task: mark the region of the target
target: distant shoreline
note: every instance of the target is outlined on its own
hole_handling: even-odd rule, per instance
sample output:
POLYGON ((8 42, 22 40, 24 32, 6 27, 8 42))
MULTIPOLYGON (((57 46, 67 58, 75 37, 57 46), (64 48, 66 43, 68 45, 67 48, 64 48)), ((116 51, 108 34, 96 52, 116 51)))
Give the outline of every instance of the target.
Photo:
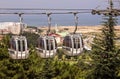
MULTIPOLYGON (((101 32, 101 29, 104 27, 100 25, 96 25, 98 26, 78 26, 78 28, 76 32, 79 33, 88 33, 97 32, 101 32)), ((56 26, 51 26, 51 30, 55 30, 56 29, 60 31, 64 31, 65 30, 71 33, 72 32, 74 31, 75 26, 60 26, 54 27, 56 26)), ((45 26, 41 27, 36 27, 39 29, 46 31, 48 28, 48 26, 45 26)), ((120 31, 120 25, 116 26, 115 25, 115 29, 117 29, 117 31, 120 31)))

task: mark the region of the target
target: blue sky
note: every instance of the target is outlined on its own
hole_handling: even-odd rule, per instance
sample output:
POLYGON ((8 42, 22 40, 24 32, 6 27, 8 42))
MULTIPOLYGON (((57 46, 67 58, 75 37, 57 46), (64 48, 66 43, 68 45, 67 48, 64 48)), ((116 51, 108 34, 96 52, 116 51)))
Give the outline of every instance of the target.
POLYGON ((105 3, 106 5, 108 0, 0 0, 0 8, 95 8, 100 5, 101 6, 103 6, 105 3))

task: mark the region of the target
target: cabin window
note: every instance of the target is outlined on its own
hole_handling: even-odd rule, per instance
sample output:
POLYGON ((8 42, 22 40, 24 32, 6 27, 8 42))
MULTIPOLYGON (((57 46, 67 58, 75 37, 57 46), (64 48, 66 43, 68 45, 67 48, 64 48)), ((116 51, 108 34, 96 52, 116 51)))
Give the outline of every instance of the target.
POLYGON ((18 42, 18 51, 21 51, 21 44, 19 39, 18 42))
POLYGON ((40 41, 40 48, 45 49, 44 46, 44 40, 42 38, 40 41))
POLYGON ((55 50, 57 47, 57 43, 55 39, 55 50))
POLYGON ((25 51, 25 42, 26 41, 22 40, 22 46, 23 44, 22 48, 23 46, 23 51, 25 51))
POLYGON ((39 39, 38 42, 37 47, 38 45, 38 48, 44 49, 44 40, 43 39, 39 39))
POLYGON ((16 44, 14 40, 12 40, 11 43, 11 49, 16 50, 16 44))
POLYGON ((83 43, 79 41, 81 40, 78 38, 73 38, 74 48, 80 48, 80 43, 83 43))
POLYGON ((82 44, 82 48, 84 46, 83 39, 81 37, 82 44))
POLYGON ((46 43, 46 49, 49 50, 53 50, 53 43, 54 45, 53 40, 48 40, 47 38, 46 43))
POLYGON ((71 38, 68 36, 64 38, 63 45, 68 47, 72 47, 72 45, 71 38))

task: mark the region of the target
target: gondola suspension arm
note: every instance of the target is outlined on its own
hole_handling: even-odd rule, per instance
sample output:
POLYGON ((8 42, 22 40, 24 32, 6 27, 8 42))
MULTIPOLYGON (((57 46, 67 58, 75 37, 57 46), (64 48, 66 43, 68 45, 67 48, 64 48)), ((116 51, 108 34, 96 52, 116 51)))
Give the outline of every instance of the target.
POLYGON ((46 13, 48 18, 48 27, 47 36, 50 32, 51 26, 51 16, 50 18, 51 13, 46 13))
POLYGON ((22 15, 24 13, 18 13, 19 17, 20 25, 20 34, 23 34, 23 23, 22 25, 23 20, 22 15))
POLYGON ((75 34, 77 30, 78 22, 77 12, 74 12, 76 13, 72 13, 74 14, 75 22, 75 29, 73 33, 74 34, 75 34))

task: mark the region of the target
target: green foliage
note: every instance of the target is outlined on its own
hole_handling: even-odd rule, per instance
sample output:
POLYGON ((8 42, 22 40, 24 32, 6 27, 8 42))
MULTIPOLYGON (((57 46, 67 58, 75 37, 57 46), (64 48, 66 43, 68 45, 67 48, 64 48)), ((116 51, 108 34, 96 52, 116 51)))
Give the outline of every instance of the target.
POLYGON ((31 33, 25 32, 24 31, 23 36, 26 36, 28 43, 29 48, 31 45, 35 47, 37 44, 37 40, 39 36, 40 35, 38 35, 34 33, 31 33))
POLYGON ((117 70, 120 65, 118 62, 120 62, 120 52, 116 46, 115 47, 114 37, 115 39, 114 27, 116 24, 116 22, 115 17, 114 19, 112 15, 108 16, 103 19, 105 20, 103 24, 104 26, 104 28, 102 30, 102 34, 94 39, 94 42, 92 51, 91 55, 92 53, 91 57, 94 62, 90 64, 92 64, 91 72, 88 76, 87 78, 92 79, 117 79, 118 77, 118 70, 117 70))

